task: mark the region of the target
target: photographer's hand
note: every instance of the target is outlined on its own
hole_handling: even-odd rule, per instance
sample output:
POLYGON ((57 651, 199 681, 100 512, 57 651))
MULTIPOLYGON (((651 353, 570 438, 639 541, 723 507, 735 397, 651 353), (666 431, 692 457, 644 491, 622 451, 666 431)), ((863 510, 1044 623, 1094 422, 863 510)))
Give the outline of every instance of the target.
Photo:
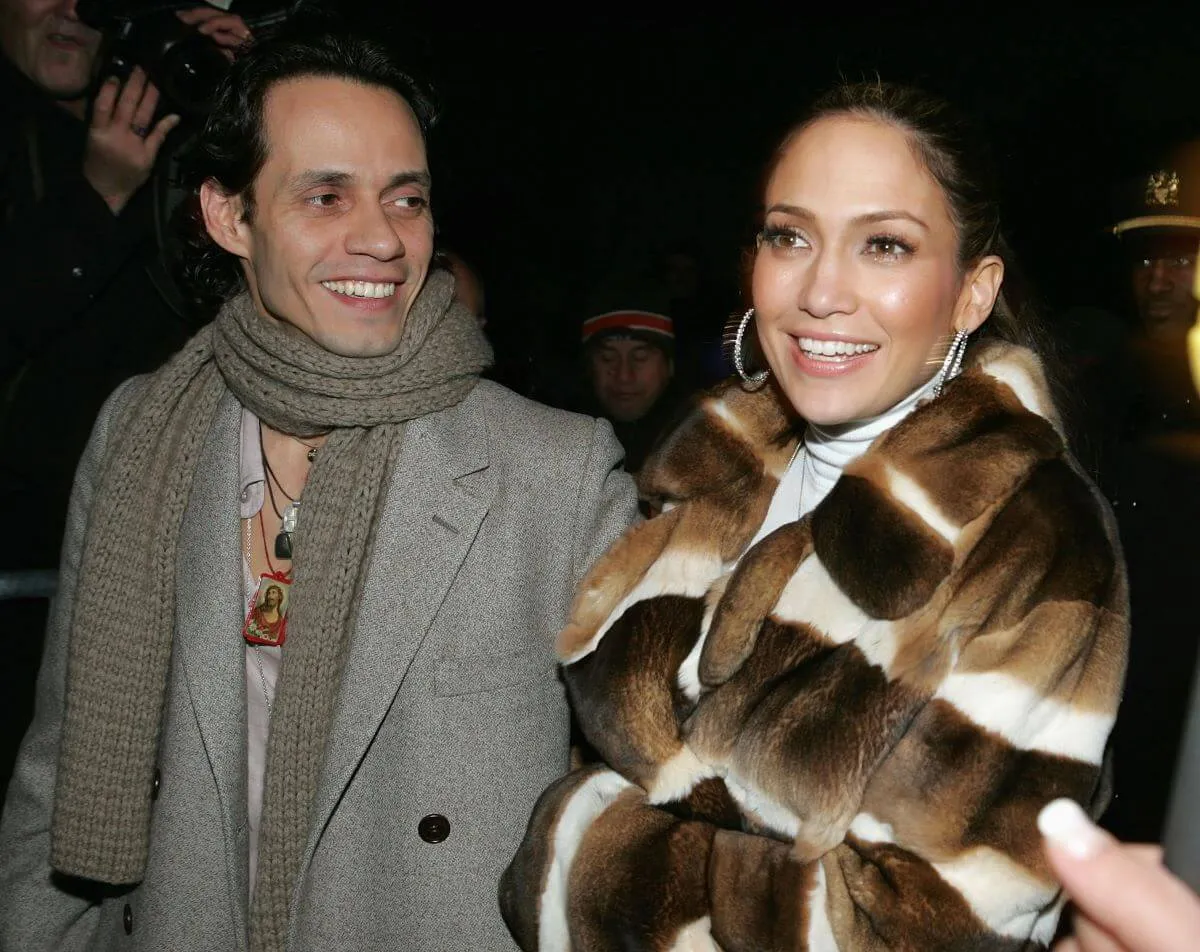
POLYGON ((168 134, 181 121, 178 115, 167 115, 150 129, 159 93, 140 67, 135 67, 123 87, 116 78, 106 79, 95 99, 83 164, 83 175, 115 214, 119 214, 134 194, 149 178, 161 147, 168 134))
POLYGON ((251 32, 240 16, 228 13, 212 6, 201 6, 185 10, 176 11, 177 16, 185 23, 194 27, 202 34, 210 37, 232 61, 236 49, 253 38, 251 32))

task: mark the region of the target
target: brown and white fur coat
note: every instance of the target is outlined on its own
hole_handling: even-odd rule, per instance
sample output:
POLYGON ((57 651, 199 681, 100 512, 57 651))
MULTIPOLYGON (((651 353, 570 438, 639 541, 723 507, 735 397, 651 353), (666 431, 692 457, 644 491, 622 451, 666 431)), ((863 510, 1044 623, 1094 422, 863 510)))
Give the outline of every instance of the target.
POLYGON ((592 570, 558 646, 582 731, 605 761, 562 778, 538 800, 523 844, 501 882, 501 905, 511 931, 525 950, 1001 950, 1038 948, 1052 936, 1062 903, 1034 825, 1039 808, 1056 797, 1070 797, 1099 813, 1101 765, 1122 688, 1128 636, 1126 580, 1109 511, 1065 449, 1039 363, 1025 350, 996 342, 978 345, 964 373, 875 442, 812 513, 773 532, 747 552, 795 447, 794 426, 773 387, 749 394, 730 383, 712 392, 642 473, 643 492, 668 504, 665 513, 630 530, 592 570))

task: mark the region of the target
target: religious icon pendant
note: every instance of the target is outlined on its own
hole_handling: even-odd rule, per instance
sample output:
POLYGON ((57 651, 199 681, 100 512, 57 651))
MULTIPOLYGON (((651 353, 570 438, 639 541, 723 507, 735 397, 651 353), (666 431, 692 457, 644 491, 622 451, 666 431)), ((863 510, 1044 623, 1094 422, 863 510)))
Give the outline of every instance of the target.
POLYGON ((290 606, 290 580, 284 573, 272 572, 261 575, 246 618, 243 632, 245 640, 251 644, 266 646, 282 646, 286 639, 287 612, 290 606))
POLYGON ((281 530, 275 539, 274 548, 274 554, 276 558, 291 559, 293 554, 292 541, 292 534, 295 530, 298 516, 299 502, 294 500, 287 506, 282 514, 282 521, 281 530))

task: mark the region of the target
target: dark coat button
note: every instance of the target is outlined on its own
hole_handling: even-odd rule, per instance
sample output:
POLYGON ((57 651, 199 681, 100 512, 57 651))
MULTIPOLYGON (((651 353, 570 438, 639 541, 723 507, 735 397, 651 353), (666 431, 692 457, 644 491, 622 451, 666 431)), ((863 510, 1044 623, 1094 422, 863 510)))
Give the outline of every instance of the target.
POLYGON ((159 794, 161 783, 161 775, 160 770, 156 768, 153 775, 152 794, 152 800, 157 800, 159 794))
POLYGON ((132 934, 133 928, 133 917, 131 905, 127 902, 124 906, 123 915, 123 924, 125 933, 128 935, 132 934))
POLYGON ((450 824, 447 818, 439 814, 430 814, 421 819, 418 825, 418 833, 422 840, 428 843, 440 843, 448 838, 450 830, 450 824))

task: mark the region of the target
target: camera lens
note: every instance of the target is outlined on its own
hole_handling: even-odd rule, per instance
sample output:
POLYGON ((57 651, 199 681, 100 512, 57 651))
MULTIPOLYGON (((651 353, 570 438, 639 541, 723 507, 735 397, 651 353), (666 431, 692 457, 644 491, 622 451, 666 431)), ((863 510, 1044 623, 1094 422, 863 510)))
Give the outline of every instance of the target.
POLYGON ((155 71, 165 96, 185 111, 200 114, 208 112, 216 88, 228 70, 230 64, 220 50, 206 36, 192 35, 173 44, 165 50, 155 71))

